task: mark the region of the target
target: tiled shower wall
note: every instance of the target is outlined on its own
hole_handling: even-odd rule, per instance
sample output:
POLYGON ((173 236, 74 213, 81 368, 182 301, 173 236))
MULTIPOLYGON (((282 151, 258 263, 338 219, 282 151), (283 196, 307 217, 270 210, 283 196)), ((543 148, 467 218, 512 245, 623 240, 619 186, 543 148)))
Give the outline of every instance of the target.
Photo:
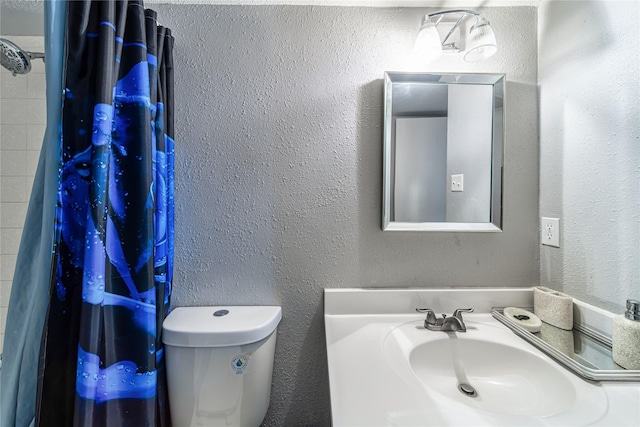
MULTIPOLYGON (((32 70, 28 74, 14 76, 2 67, 0 74, 0 253, 0 353, 4 342, 5 321, 17 255, 32 185, 37 165, 46 122, 45 81, 45 70, 43 60, 37 59, 32 62, 32 70)), ((44 37, 2 36, 27 51, 44 52, 44 37)))

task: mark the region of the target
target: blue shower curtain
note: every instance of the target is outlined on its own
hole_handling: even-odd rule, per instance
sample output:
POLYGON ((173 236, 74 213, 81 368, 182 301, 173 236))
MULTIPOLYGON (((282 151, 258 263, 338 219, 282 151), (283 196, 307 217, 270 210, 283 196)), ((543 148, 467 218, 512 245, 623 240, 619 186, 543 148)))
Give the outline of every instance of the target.
POLYGON ((53 250, 49 252, 50 272, 47 309, 40 335, 33 333, 29 339, 41 343, 34 424, 41 426, 169 426, 161 326, 169 310, 173 264, 173 41, 170 30, 157 25, 155 12, 144 9, 141 1, 67 1, 66 26, 57 30, 64 33, 63 93, 58 154, 58 174, 54 220, 49 225, 53 230, 53 250))
POLYGON ((17 426, 22 427, 32 425, 34 420, 40 341, 44 321, 47 309, 51 266, 60 146, 60 104, 63 85, 64 30, 66 18, 66 3, 62 1, 45 1, 45 28, 47 124, 31 195, 16 265, 5 327, 5 336, 3 350, 3 364, 0 373, 1 379, 0 402, 0 426, 7 427, 17 426))

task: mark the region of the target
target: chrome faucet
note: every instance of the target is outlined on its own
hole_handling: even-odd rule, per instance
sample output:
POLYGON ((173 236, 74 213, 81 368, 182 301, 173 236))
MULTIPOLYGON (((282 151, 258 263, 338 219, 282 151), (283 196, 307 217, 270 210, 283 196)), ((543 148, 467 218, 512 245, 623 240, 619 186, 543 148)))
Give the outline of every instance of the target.
POLYGON ((452 316, 448 317, 443 313, 441 318, 437 318, 433 310, 431 309, 416 308, 416 311, 422 313, 426 313, 426 317, 424 323, 425 328, 432 331, 455 332, 466 332, 466 326, 462 317, 462 312, 473 312, 474 308, 464 309, 456 309, 452 316))

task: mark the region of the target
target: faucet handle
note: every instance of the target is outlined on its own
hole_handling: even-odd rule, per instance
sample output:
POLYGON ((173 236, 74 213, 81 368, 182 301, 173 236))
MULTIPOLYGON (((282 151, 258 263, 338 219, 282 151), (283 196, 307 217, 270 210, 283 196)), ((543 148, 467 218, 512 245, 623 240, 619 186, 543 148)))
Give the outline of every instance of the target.
POLYGON ((416 308, 416 312, 422 313, 426 313, 427 315, 425 320, 425 324, 436 325, 437 321, 435 313, 432 309, 426 308, 416 308))
POLYGON ((466 309, 456 309, 452 315, 460 320, 462 320, 462 312, 474 312, 474 310, 473 308, 470 308, 466 309))

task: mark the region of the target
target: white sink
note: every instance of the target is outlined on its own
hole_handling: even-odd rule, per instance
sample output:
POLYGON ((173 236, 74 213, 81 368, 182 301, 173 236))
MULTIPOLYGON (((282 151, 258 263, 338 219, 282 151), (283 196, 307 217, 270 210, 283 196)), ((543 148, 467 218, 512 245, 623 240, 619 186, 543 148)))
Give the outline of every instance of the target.
POLYGON ((591 419, 596 420, 606 411, 607 396, 600 387, 579 379, 520 339, 487 314, 472 314, 464 316, 468 332, 437 332, 425 330, 421 320, 405 323, 391 330, 384 339, 383 350, 388 363, 402 376, 412 375, 429 393, 484 411, 511 416, 532 417, 550 417, 579 407, 583 417, 589 413, 591 419))
POLYGON ((505 305, 528 306, 531 289, 503 290, 423 290, 325 290, 325 320, 333 426, 515 426, 612 426, 640 426, 640 383, 593 383, 584 381, 514 334, 489 314, 491 307, 505 305), (464 315, 467 332, 446 333, 426 330, 423 326, 424 316, 413 311, 418 307, 434 309, 438 313, 451 313, 454 308, 475 307, 476 313, 464 315), (459 390, 459 384, 465 384, 466 393, 459 390), (475 390, 477 396, 469 396, 475 390))
MULTIPOLYGON (((577 391, 572 382, 558 372, 560 368, 533 354, 518 348, 489 341, 472 339, 457 339, 455 335, 449 339, 439 339, 419 346, 410 353, 410 362, 415 374, 422 383, 447 397, 459 400, 483 410, 512 415, 542 417, 556 414, 566 410, 576 403, 577 391)), ((601 398, 607 398, 598 389, 601 398)))

